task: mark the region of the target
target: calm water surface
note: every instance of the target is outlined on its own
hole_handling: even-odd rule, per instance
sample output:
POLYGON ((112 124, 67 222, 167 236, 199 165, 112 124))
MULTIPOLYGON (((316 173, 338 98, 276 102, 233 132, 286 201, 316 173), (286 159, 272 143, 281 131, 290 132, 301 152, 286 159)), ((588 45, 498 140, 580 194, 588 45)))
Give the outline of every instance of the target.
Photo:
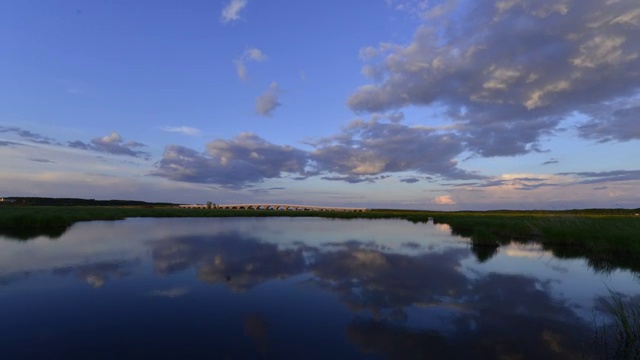
POLYGON ((299 359, 426 359, 554 359, 590 358, 594 352, 593 318, 601 315, 595 308, 610 288, 629 296, 640 296, 640 279, 627 271, 597 272, 589 268, 585 260, 562 260, 534 245, 510 245, 493 254, 471 249, 466 238, 451 236, 447 225, 415 224, 401 220, 336 220, 312 218, 233 218, 225 219, 130 219, 122 221, 78 223, 57 239, 42 237, 25 241, 0 236, 0 359, 76 359, 171 358, 243 359, 248 358, 299 359))

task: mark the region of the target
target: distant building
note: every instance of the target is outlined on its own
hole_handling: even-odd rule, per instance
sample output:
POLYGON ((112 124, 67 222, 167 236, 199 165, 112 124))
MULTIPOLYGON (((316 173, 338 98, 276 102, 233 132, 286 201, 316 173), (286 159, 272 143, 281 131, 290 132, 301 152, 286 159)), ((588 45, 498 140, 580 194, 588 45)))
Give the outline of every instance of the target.
POLYGON ((17 200, 10 198, 0 198, 0 202, 5 203, 13 203, 17 200))

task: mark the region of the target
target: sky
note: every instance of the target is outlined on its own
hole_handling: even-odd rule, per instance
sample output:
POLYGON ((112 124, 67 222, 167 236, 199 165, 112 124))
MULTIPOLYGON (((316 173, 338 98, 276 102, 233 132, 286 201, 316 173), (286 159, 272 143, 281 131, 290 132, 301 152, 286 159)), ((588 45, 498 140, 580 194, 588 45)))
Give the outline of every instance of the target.
POLYGON ((83 1, 8 0, 0 3, 0 195, 121 199, 182 203, 262 203, 442 210, 617 208, 640 208, 640 1, 631 0, 197 0, 83 1))

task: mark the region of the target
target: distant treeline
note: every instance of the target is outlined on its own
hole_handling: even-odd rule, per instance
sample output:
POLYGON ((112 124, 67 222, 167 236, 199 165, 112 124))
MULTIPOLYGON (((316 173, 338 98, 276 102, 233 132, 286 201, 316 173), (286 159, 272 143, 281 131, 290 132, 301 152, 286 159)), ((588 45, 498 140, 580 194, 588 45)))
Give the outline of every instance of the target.
MULTIPOLYGON (((625 208, 592 208, 588 209, 553 210, 510 210, 506 209, 500 210, 483 210, 473 211, 469 210, 453 211, 434 211, 426 210, 422 212, 449 214, 462 215, 466 215, 470 216, 475 215, 514 215, 521 216, 525 215, 538 216, 574 215, 593 216, 602 215, 606 216, 615 215, 624 215, 624 216, 640 214, 640 208, 631 209, 625 208)), ((394 212, 399 214, 420 212, 417 210, 378 209, 377 209, 374 210, 386 212, 394 212)))
POLYGON ((177 206, 177 204, 161 202, 151 202, 128 200, 102 200, 73 198, 58 198, 36 197, 4 197, 0 205, 25 206, 177 206))

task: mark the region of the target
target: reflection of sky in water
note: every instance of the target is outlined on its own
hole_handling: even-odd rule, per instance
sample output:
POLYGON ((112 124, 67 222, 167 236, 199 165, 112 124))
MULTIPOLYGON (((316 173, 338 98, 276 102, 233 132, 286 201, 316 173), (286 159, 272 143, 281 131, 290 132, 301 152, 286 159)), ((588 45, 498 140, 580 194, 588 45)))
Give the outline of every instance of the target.
POLYGON ((95 352, 65 349, 64 343, 82 341, 93 344, 93 350, 107 349, 116 336, 128 335, 137 340, 121 349, 122 353, 104 352, 105 356, 135 357, 135 346, 149 342, 143 356, 153 356, 152 351, 178 356, 177 345, 188 346, 199 355, 246 357, 351 357, 375 354, 390 358, 434 354, 465 358, 480 351, 483 358, 522 356, 526 358, 572 358, 589 339, 595 297, 605 294, 607 287, 632 295, 640 295, 639 279, 624 270, 601 275, 588 268, 585 260, 561 260, 536 245, 503 245, 490 260, 479 262, 463 238, 450 236, 448 225, 416 224, 400 220, 332 220, 312 218, 234 218, 226 219, 130 219, 125 221, 78 223, 56 241, 40 237, 30 241, 0 240, 0 318, 8 331, 0 329, 0 345, 12 350, 32 343, 71 356, 95 357, 95 352), (95 337, 87 341, 85 327, 91 327, 95 337))

